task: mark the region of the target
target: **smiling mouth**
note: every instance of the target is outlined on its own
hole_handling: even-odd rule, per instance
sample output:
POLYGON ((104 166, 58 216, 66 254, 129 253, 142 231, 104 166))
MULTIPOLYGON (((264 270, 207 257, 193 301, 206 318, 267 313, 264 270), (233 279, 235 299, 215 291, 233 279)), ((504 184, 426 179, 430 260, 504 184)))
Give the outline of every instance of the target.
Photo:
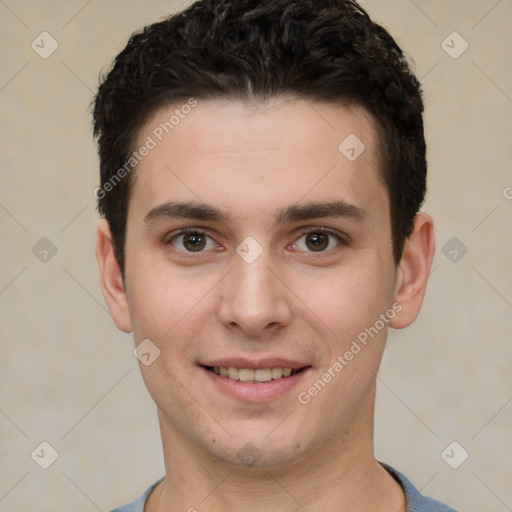
POLYGON ((204 366, 205 369, 223 377, 233 380, 248 383, 260 383, 287 378, 303 371, 309 367, 305 367, 297 369, 276 367, 270 368, 263 368, 253 369, 229 367, 220 367, 204 366))

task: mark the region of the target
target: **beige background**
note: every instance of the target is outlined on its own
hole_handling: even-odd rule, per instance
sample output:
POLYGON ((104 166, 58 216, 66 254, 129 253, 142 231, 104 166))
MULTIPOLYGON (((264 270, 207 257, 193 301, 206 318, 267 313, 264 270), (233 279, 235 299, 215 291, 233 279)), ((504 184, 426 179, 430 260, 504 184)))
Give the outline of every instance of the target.
MULTIPOLYGON (((103 511, 134 498, 163 473, 163 466, 155 411, 140 378, 130 336, 119 333, 111 322, 100 291, 94 254, 96 215, 92 191, 98 184, 96 152, 92 140, 88 107, 98 82, 98 74, 124 46, 131 32, 183 6, 186 2, 161 1, 81 0, 55 1, 0 0, 0 138, 1 158, 0 219, 2 248, 0 282, 2 400, 0 417, 2 473, 0 477, 0 512, 72 510, 76 512, 103 511), (60 455, 48 469, 41 469, 30 455, 43 440, 49 442, 60 455), (60 46, 48 59, 42 59, 30 46, 42 31, 48 31, 60 46), (57 247, 57 253, 44 264, 31 250, 45 236, 57 247)), ((511 255, 512 186, 510 130, 512 86, 510 63, 512 4, 511 0, 364 0, 367 10, 390 30, 415 61, 418 74, 424 83, 430 170, 430 190, 426 208, 436 219, 438 250, 424 308, 415 325, 401 332, 392 332, 380 375, 376 420, 376 456, 404 472, 422 491, 465 511, 505 512, 512 509, 510 474, 512 455, 512 286, 511 255), (440 453, 455 440, 470 454, 458 470, 447 466, 440 453), (469 43, 469 48, 455 60, 440 45, 455 30, 469 43), (441 249, 454 235, 469 249, 466 255, 453 263, 441 249)), ((461 449, 448 453, 457 462, 461 449)))

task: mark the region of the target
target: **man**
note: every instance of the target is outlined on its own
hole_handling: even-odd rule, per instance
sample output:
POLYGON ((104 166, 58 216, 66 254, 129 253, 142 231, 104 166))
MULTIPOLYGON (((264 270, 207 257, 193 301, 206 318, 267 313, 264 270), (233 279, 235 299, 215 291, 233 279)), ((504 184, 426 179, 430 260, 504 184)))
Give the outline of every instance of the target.
POLYGON ((393 38, 352 0, 206 0, 197 2, 183 12, 134 34, 99 88, 93 112, 101 165, 101 186, 96 192, 104 219, 98 227, 97 252, 103 293, 118 329, 133 333, 144 381, 157 406, 167 474, 135 502, 117 510, 127 512, 306 510, 367 511, 447 511, 451 508, 422 496, 402 474, 374 459, 373 416, 377 373, 389 327, 402 328, 414 322, 421 305, 434 252, 433 220, 419 211, 425 195, 426 168, 420 87, 393 38))

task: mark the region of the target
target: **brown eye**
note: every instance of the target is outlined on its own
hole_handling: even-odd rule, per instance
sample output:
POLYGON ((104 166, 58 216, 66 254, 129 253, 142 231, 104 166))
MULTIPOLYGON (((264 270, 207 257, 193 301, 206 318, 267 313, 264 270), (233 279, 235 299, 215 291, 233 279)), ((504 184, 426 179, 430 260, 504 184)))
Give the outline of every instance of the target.
POLYGON ((179 234, 172 238, 169 243, 178 249, 184 252, 197 253, 206 250, 214 249, 216 246, 215 242, 207 235, 198 231, 192 231, 179 234))
POLYGON ((322 252, 326 252, 335 248, 342 243, 341 237, 333 233, 321 231, 311 231, 303 234, 294 244, 294 249, 305 252, 314 252, 318 253, 322 252))
POLYGON ((185 234, 183 237, 183 244, 185 248, 189 251, 193 252, 197 252, 203 250, 206 245, 206 237, 201 234, 185 234))
POLYGON ((329 243, 329 236, 323 233, 313 233, 306 235, 305 242, 308 248, 312 251, 324 251, 328 247, 329 243))

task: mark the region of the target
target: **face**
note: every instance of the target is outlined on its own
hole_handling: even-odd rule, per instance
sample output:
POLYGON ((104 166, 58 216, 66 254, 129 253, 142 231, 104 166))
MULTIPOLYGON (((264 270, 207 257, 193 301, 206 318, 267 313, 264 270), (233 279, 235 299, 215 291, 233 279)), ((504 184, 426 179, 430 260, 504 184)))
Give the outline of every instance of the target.
POLYGON ((158 408, 164 438, 192 447, 204 456, 231 463, 281 467, 327 449, 336 450, 352 438, 371 443, 375 378, 389 325, 397 321, 402 305, 395 303, 403 286, 403 272, 393 262, 388 195, 381 178, 372 119, 362 107, 278 100, 270 105, 249 106, 229 101, 200 102, 167 133, 157 129, 170 119, 177 106, 160 110, 148 122, 139 136, 139 147, 151 139, 156 143, 137 167, 130 198, 127 224, 125 282, 119 285, 118 298, 106 297, 118 327, 133 331, 136 344, 150 339, 151 354, 160 354, 148 367, 141 363, 142 376, 158 408))

